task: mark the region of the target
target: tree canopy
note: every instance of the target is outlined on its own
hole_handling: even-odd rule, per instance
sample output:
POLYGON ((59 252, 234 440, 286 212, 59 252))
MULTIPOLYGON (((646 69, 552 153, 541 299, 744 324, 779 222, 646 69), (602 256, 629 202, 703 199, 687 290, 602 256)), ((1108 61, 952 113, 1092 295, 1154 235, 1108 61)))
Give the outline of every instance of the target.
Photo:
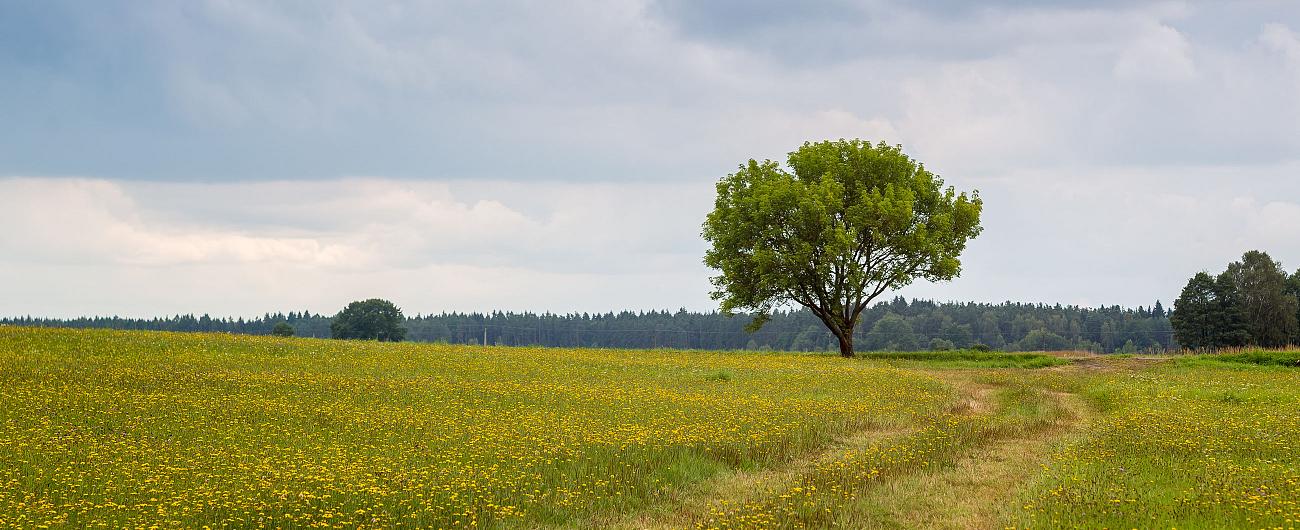
POLYGON ((381 299, 369 299, 362 301, 353 301, 335 316, 330 325, 331 334, 334 339, 358 339, 396 342, 404 340, 407 329, 401 325, 405 320, 400 309, 391 302, 381 299))
POLYGON ((968 241, 979 234, 982 203, 977 192, 959 194, 921 164, 902 153, 901 147, 853 139, 804 144, 787 158, 788 171, 775 162, 752 160, 718 182, 715 206, 703 226, 703 237, 711 243, 704 262, 721 273, 711 279, 723 312, 749 311, 757 314, 750 329, 760 329, 774 309, 793 303, 807 308, 836 336, 842 356, 853 356, 853 333, 863 311, 882 293, 906 286, 918 278, 934 281, 950 280, 960 274, 960 256, 968 241))
POLYGON ((295 332, 294 328, 286 322, 278 322, 272 329, 271 334, 275 336, 284 337, 290 337, 294 336, 295 332))
POLYGON ((1178 343, 1186 349, 1215 349, 1250 345, 1276 347, 1294 343, 1300 338, 1300 302, 1296 299, 1300 291, 1300 272, 1289 278, 1280 265, 1263 251, 1248 251, 1240 261, 1229 264, 1226 270, 1215 277, 1203 272, 1193 275, 1175 303, 1175 308, 1170 319, 1178 343))
POLYGON ((1288 344, 1297 331, 1297 298, 1287 292, 1288 277, 1280 263, 1275 261, 1266 253, 1257 250, 1244 253, 1241 261, 1231 263, 1225 273, 1232 279, 1245 314, 1247 326, 1254 344, 1267 347, 1280 347, 1288 344))

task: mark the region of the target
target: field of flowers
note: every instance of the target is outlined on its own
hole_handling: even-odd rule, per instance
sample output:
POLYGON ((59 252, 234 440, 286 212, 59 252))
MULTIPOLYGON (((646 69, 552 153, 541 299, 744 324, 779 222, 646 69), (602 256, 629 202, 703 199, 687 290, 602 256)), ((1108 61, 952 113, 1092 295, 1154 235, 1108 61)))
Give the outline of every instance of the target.
POLYGON ((1058 450, 1039 481, 1025 493, 1015 521, 1022 527, 1197 528, 1300 528, 1300 369, 1204 363, 1198 361, 1151 369, 1089 376, 1083 386, 1085 394, 1103 414, 1084 436, 1058 450))
POLYGON ((0 327, 0 527, 248 526, 343 527, 529 527, 567 522, 596 513, 632 511, 681 485, 699 481, 725 469, 763 468, 820 448, 844 433, 909 426, 927 421, 954 399, 952 388, 921 372, 812 356, 689 352, 572 350, 367 343, 216 335, 9 328, 0 327))
POLYGON ((894 528, 921 527, 1300 528, 1300 370, 1285 363, 1256 362, 1259 355, 1172 360, 1108 358, 967 358, 955 353, 844 361, 835 355, 482 347, 354 342, 242 336, 0 327, 0 528, 198 527, 689 528, 894 528))

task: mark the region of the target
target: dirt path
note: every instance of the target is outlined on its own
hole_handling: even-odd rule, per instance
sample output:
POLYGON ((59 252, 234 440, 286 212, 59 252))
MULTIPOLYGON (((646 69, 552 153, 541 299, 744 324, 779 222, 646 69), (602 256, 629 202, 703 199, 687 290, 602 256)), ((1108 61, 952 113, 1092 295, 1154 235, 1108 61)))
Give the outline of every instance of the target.
MULTIPOLYGON (((899 475, 869 486, 858 499, 842 509, 855 511, 851 519, 856 526, 883 528, 995 528, 1025 484, 1038 475, 1057 443, 1079 431, 1092 418, 1089 409, 1077 395, 1037 388, 1038 395, 1054 407, 1054 417, 1048 424, 1019 432, 991 437, 989 442, 978 444, 950 465, 932 467, 899 475)), ((887 431, 866 431, 842 440, 825 450, 777 468, 754 471, 731 471, 675 493, 644 511, 624 516, 600 517, 577 522, 575 528, 691 528, 722 501, 733 505, 757 502, 808 473, 813 463, 829 455, 901 438, 914 431, 909 429, 887 431)), ((951 414, 979 416, 998 414, 1000 405, 994 397, 998 384, 980 380, 978 371, 953 370, 932 372, 937 377, 954 386, 960 396, 951 409, 951 414)), ((1068 366, 1066 370, 1089 371, 1092 367, 1068 366)))
POLYGON ((871 498, 881 514, 881 528, 998 528, 1024 485, 1036 477, 1058 443, 1075 433, 1092 418, 1090 411, 1077 395, 1058 392, 1048 392, 1066 412, 1049 427, 1032 431, 1024 435, 1001 439, 980 447, 958 459, 953 465, 940 468, 933 472, 908 475, 882 484, 874 489, 871 498))
POLYGON ((665 529, 692 528, 712 508, 723 502, 734 505, 760 501, 783 485, 791 484, 810 471, 814 462, 847 450, 858 449, 904 437, 915 432, 917 428, 861 431, 840 440, 831 447, 788 463, 782 467, 751 471, 738 470, 726 472, 694 486, 675 492, 649 509, 628 516, 598 517, 577 524, 572 528, 606 528, 665 529))

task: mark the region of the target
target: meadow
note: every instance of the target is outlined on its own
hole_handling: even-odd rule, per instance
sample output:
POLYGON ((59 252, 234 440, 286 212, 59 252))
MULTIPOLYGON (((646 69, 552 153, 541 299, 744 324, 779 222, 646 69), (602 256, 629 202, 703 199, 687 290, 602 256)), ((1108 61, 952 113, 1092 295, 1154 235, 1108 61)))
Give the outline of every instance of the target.
POLYGON ((1300 524, 1300 371, 1285 364, 1229 359, 1061 358, 967 352, 904 354, 847 360, 832 355, 658 350, 647 351, 400 344, 202 334, 0 327, 0 527, 139 527, 744 528, 1076 527, 1293 528, 1300 524))

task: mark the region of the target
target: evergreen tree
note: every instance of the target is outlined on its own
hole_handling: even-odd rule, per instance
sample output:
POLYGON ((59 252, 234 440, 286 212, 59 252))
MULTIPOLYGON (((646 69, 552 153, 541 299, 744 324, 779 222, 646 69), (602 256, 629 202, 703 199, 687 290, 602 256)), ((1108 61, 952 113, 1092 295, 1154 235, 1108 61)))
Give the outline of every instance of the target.
MULTIPOLYGON (((1298 270, 1288 278, 1285 291, 1291 298, 1300 301, 1300 269, 1296 269, 1298 270)), ((1290 339, 1292 344, 1300 344, 1300 325, 1290 339)), ((1300 304, 1297 304, 1297 320, 1300 321, 1300 304)))
POLYGON ((1184 348, 1194 350, 1210 349, 1216 346, 1216 319, 1220 318, 1220 307, 1217 297, 1215 281, 1208 273, 1199 272, 1190 279, 1175 302, 1170 320, 1177 342, 1184 348))
POLYGON ((1248 324, 1246 311, 1238 293, 1235 278, 1227 272, 1219 274, 1215 281, 1216 313, 1212 313, 1210 324, 1214 337, 1212 347, 1223 348, 1245 346, 1251 342, 1251 335, 1248 324))

